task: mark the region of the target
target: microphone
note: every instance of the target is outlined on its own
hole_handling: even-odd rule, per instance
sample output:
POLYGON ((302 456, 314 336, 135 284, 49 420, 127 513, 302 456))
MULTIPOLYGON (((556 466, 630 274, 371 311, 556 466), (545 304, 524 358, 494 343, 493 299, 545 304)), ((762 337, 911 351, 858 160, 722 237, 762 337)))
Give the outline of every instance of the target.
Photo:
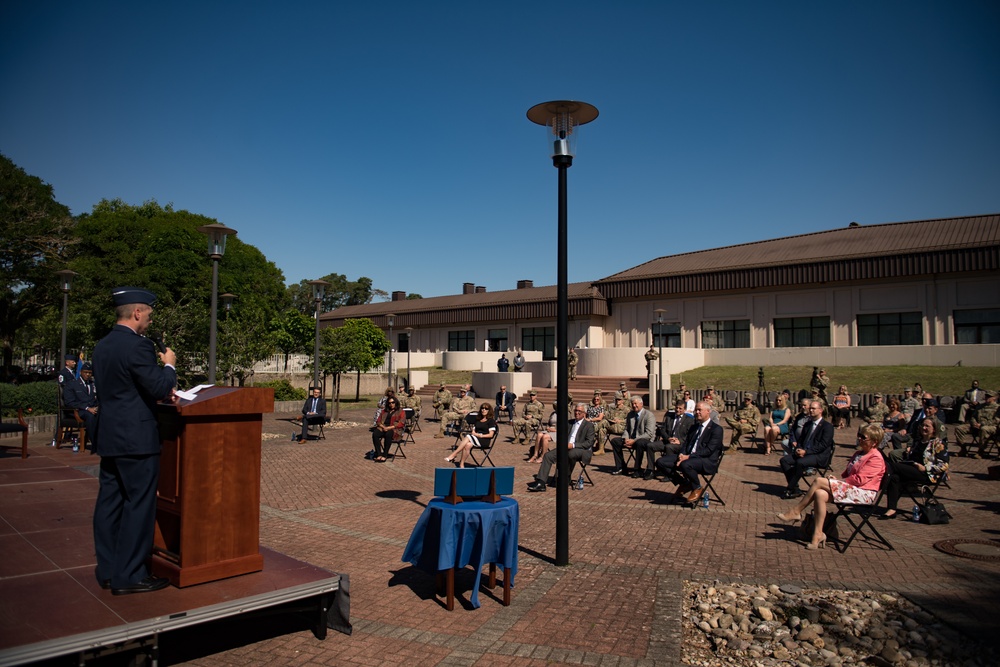
POLYGON ((159 352, 162 354, 166 352, 166 347, 164 343, 163 338, 162 331, 157 333, 150 336, 150 337, 156 346, 159 352))

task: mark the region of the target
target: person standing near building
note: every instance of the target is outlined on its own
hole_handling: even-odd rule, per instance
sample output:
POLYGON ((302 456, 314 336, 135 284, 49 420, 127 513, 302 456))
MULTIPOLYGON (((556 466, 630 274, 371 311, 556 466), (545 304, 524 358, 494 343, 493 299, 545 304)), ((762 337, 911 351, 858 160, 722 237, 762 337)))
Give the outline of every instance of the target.
POLYGON ((520 350, 518 350, 514 358, 513 364, 515 373, 524 371, 525 359, 520 350))
POLYGON ((150 592, 164 588, 170 581, 150 575, 146 562, 152 551, 161 446, 156 417, 156 402, 172 398, 176 382, 175 353, 168 347, 158 354, 152 341, 144 336, 151 322, 155 295, 149 291, 133 287, 119 287, 112 292, 117 322, 113 330, 98 343, 93 352, 93 364, 97 387, 101 387, 101 407, 97 430, 97 452, 100 456, 99 489, 93 517, 94 539, 97 563, 95 574, 102 588, 110 588, 114 595, 150 592))
POLYGON ((575 348, 570 348, 567 355, 568 373, 568 380, 576 380, 577 376, 577 368, 579 360, 578 355, 575 348))
POLYGON ((510 363, 503 352, 500 359, 497 362, 498 371, 503 373, 508 372, 510 363))

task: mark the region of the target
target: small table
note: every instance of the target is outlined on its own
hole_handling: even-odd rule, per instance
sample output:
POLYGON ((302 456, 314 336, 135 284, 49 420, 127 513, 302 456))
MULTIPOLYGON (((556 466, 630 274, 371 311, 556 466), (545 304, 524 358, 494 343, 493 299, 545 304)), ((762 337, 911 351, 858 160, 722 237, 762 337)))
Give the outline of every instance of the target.
POLYGON ((479 608, 478 592, 483 564, 490 564, 490 587, 495 586, 495 569, 498 564, 504 568, 504 606, 510 604, 510 588, 517 570, 518 554, 519 508, 517 501, 511 498, 504 498, 495 504, 478 501, 468 501, 453 505, 439 498, 431 500, 412 531, 402 559, 426 571, 446 576, 446 607, 449 611, 454 609, 454 570, 471 564, 476 567, 475 583, 470 600, 474 608, 479 608))

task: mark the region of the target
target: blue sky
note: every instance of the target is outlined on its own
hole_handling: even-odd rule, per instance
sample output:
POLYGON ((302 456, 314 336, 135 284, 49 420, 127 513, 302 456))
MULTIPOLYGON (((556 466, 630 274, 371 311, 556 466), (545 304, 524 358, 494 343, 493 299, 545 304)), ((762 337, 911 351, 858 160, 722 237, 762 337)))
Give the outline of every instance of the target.
POLYGON ((260 248, 291 283, 333 272, 373 278, 375 287, 433 296, 460 293, 463 281, 501 291, 527 278, 542 286, 555 283, 556 176, 542 129, 525 119, 528 107, 553 99, 579 99, 599 107, 601 117, 581 130, 578 156, 569 172, 570 281, 594 280, 664 255, 843 226, 1000 212, 1000 4, 991 1, 573 2, 258 2, 49 2, 4 2, 0 15, 0 153, 54 186, 57 199, 82 214, 104 197, 137 203, 150 199, 212 217, 238 230, 241 239, 260 248))

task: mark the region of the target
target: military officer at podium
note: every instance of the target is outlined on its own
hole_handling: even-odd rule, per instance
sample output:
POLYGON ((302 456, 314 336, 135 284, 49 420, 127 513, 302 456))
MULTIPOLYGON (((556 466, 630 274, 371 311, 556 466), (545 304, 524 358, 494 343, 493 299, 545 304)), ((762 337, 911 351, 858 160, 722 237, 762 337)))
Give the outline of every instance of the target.
POLYGON ((117 322, 113 330, 96 345, 93 354, 93 366, 97 386, 101 387, 101 406, 97 428, 97 452, 100 456, 99 491, 94 513, 94 539, 97 563, 95 574, 102 588, 110 588, 114 596, 159 590, 169 583, 167 579, 152 576, 147 565, 153 546, 157 488, 161 447, 156 418, 155 402, 172 397, 176 379, 174 351, 168 348, 159 354, 152 341, 144 336, 151 322, 155 295, 148 291, 133 287, 118 287, 112 292, 117 322))

